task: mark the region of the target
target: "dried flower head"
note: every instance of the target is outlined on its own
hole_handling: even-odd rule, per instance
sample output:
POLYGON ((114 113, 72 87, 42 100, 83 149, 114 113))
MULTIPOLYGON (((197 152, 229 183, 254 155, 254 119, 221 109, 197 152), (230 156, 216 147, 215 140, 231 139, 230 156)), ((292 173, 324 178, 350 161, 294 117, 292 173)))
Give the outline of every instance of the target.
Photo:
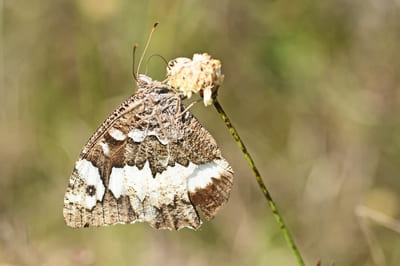
POLYGON ((167 69, 167 84, 181 91, 183 95, 189 98, 192 96, 192 93, 199 93, 203 97, 204 105, 207 106, 212 103, 212 97, 216 94, 219 87, 222 84, 224 76, 221 72, 221 63, 219 60, 213 59, 206 53, 201 54, 194 54, 192 59, 182 57, 171 60, 168 64, 167 69))

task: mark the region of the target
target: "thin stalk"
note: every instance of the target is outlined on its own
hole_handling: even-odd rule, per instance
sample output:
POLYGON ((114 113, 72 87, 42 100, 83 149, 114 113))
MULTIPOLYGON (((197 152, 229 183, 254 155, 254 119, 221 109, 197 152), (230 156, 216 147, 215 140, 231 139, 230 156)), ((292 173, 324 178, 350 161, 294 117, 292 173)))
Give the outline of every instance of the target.
POLYGON ((228 128, 235 141, 239 147, 243 154, 252 171, 261 190, 268 203, 271 210, 288 244, 297 261, 299 266, 304 266, 305 264, 301 256, 299 251, 296 246, 293 239, 288 230, 277 208, 275 203, 272 198, 261 177, 260 173, 257 168, 252 158, 246 148, 238 133, 231 123, 227 115, 224 111, 222 107, 215 97, 213 103, 217 111, 228 128))

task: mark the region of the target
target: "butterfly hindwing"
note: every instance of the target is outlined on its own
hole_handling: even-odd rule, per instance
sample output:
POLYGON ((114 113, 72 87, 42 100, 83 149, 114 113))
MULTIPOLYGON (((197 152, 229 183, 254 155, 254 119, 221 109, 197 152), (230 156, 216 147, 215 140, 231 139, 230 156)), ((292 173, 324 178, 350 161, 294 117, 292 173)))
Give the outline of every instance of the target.
POLYGON ((201 210, 207 219, 213 218, 217 211, 228 199, 232 184, 232 170, 221 154, 214 139, 207 130, 203 128, 194 116, 184 108, 177 93, 169 86, 141 75, 138 91, 112 113, 89 140, 76 163, 64 198, 64 217, 67 225, 75 228, 91 226, 100 226, 121 223, 147 222, 155 228, 178 229, 185 227, 196 229, 200 227, 201 221, 196 207, 201 210))

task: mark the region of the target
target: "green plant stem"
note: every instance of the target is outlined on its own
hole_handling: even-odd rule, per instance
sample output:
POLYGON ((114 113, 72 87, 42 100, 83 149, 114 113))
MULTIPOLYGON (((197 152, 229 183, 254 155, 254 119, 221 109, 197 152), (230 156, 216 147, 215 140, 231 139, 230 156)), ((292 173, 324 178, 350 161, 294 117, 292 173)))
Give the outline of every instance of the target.
POLYGON ((228 117, 221 106, 216 98, 214 98, 213 104, 219 114, 225 123, 234 139, 237 144, 242 152, 252 171, 260 188, 266 199, 270 207, 275 218, 278 223, 283 234, 292 252, 297 259, 298 265, 303 266, 305 265, 303 260, 295 244, 293 239, 288 230, 268 190, 265 185, 257 168, 252 158, 248 152, 243 142, 239 136, 238 133, 231 123, 228 117))

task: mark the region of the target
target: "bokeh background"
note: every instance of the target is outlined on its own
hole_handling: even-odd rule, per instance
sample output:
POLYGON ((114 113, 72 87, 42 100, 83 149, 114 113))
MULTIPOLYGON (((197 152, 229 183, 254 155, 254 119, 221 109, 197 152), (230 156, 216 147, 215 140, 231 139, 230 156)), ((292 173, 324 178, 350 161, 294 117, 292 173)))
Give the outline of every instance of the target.
MULTIPOLYGON (((158 231, 145 224, 75 230, 65 227, 62 214, 64 192, 75 161, 83 145, 97 127, 118 104, 134 92, 135 86, 131 73, 133 43, 139 43, 141 53, 152 25, 156 20, 161 22, 154 36, 148 54, 160 54, 168 60, 180 56, 190 57, 196 52, 207 52, 222 61, 225 80, 219 99, 251 152, 307 264, 314 266, 319 258, 326 265, 400 265, 400 26, 400 2, 396 0, 261 1, 222 0, 218 1, 174 0, 130 1, 126 0, 50 0, 28 1, 1 0, 0 176, 0 265, 297 265, 243 157, 215 110, 198 104, 191 110, 217 140, 224 155, 235 169, 235 183, 230 201, 212 222, 205 222, 199 231, 158 231)), ((165 78, 165 62, 155 57, 148 65, 148 74, 159 81, 165 78)))

